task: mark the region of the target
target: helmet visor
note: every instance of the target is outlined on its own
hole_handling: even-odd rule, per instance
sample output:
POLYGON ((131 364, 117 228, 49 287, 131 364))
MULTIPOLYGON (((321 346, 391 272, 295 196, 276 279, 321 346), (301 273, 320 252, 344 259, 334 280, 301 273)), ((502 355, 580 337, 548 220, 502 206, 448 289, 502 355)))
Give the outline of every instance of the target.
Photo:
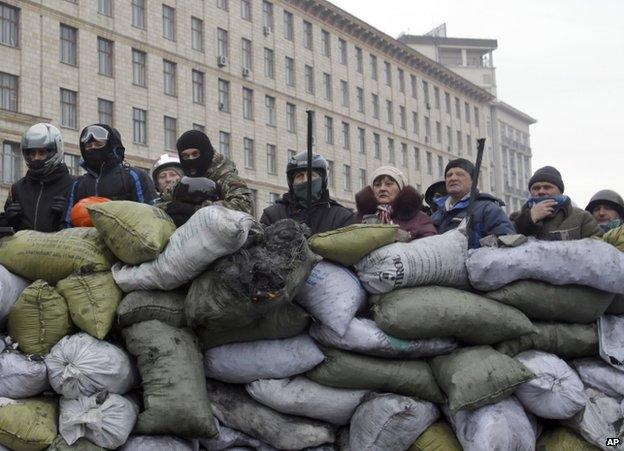
POLYGON ((81 135, 80 142, 84 144, 92 140, 106 142, 109 137, 109 131, 102 127, 97 125, 93 125, 85 128, 81 135))

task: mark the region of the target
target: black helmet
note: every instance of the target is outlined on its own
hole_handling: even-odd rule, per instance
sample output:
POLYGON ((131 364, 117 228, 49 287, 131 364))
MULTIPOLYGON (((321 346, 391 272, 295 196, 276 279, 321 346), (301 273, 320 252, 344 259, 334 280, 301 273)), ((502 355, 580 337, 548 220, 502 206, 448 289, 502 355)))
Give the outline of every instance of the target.
POLYGON ((216 183, 211 179, 204 177, 193 177, 183 176, 175 186, 173 190, 172 196, 174 200, 180 201, 196 205, 208 200, 214 201, 218 199, 216 183))
POLYGON ((601 204, 605 204, 617 211, 620 216, 620 218, 624 219, 624 201, 622 197, 616 192, 612 190, 605 189, 598 192, 590 199, 590 201, 586 207, 585 210, 591 213, 596 206, 601 204))
POLYGON ((424 198, 426 202, 429 207, 433 207, 435 202, 436 194, 444 196, 448 194, 446 188, 446 183, 443 179, 442 181, 435 182, 428 187, 425 193, 424 198))
MULTIPOLYGON (((307 152, 300 152, 292 157, 288 162, 286 170, 288 186, 291 191, 292 189, 294 173, 301 170, 306 170, 308 167, 308 156, 307 152)), ((312 159, 312 170, 316 172, 321 176, 323 191, 327 191, 329 165, 326 159, 322 156, 317 154, 313 154, 312 159)))
POLYGON ((60 131, 54 126, 48 123, 38 123, 29 128, 22 136, 21 145, 21 150, 29 170, 36 174, 48 174, 57 166, 63 163, 64 154, 63 149, 63 143, 60 131), (48 153, 46 160, 38 162, 38 165, 33 162, 29 151, 32 149, 45 149, 48 153))

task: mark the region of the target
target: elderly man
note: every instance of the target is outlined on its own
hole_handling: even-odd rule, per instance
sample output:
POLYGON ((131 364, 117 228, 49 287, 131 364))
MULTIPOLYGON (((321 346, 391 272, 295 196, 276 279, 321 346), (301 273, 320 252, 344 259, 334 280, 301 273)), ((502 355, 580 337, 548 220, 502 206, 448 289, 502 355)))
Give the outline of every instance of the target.
POLYGON ((528 236, 533 236, 541 240, 572 240, 585 238, 601 234, 601 230, 596 221, 589 212, 573 206, 569 197, 563 194, 565 187, 560 172, 552 166, 546 166, 537 170, 529 181, 530 196, 515 219, 515 225, 518 232, 528 236))
POLYGON ((620 195, 616 192, 611 190, 606 189, 598 192, 592 197, 585 210, 590 212, 601 228, 604 233, 614 228, 618 227, 624 223, 624 201, 620 195))

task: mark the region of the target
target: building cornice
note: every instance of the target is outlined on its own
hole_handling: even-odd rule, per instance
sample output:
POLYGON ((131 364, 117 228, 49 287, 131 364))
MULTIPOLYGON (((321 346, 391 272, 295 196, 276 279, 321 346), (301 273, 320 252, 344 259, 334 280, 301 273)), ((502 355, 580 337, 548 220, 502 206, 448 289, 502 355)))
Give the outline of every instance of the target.
POLYGON ((502 101, 492 101, 492 107, 496 109, 500 109, 511 115, 512 115, 530 125, 535 124, 537 120, 523 112, 508 104, 502 101))
POLYGON ((0 121, 4 120, 23 125, 30 126, 34 123, 45 122, 52 122, 51 118, 48 118, 19 112, 15 112, 6 110, 0 110, 0 121))
POLYGON ((493 39, 458 38, 423 35, 410 35, 404 34, 398 37, 398 41, 407 44, 414 44, 433 45, 445 47, 456 47, 482 49, 486 48, 487 49, 493 50, 497 49, 497 40, 493 39))

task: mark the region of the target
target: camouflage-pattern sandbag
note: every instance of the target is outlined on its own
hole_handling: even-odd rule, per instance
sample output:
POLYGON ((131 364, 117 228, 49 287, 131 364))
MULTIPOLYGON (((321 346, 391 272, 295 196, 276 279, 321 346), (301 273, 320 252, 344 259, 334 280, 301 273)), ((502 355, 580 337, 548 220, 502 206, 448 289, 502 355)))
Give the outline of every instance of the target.
POLYGON ((542 323, 535 322, 534 326, 537 332, 514 339, 502 342, 495 346, 498 351, 510 356, 514 356, 523 351, 530 350, 538 350, 554 354, 564 359, 599 356, 599 345, 597 325, 592 324, 542 323))
POLYGON ((101 447, 94 444, 85 438, 80 438, 75 442, 71 446, 66 442, 62 435, 59 434, 52 443, 47 449, 46 451, 106 451, 106 448, 101 447))
POLYGON ((3 397, 0 401, 0 444, 14 450, 25 451, 40 451, 48 447, 54 440, 57 434, 58 409, 56 400, 51 398, 32 398, 21 400, 13 400, 3 397))
POLYGON ((497 290, 486 293, 485 296, 518 309, 531 319, 547 321, 559 321, 573 323, 591 323, 600 317, 611 304, 614 298, 614 294, 591 288, 577 285, 566 285, 560 286, 534 280, 523 280, 514 282, 497 290))
POLYGON ((577 434, 568 428, 559 426, 554 429, 551 429, 543 432, 539 437, 536 444, 536 451, 597 451, 601 449, 590 444, 577 434))
POLYGON ((50 350, 61 338, 70 333, 72 325, 66 301, 56 290, 43 280, 37 280, 23 291, 10 312, 8 324, 9 335, 18 343, 18 349, 27 354, 46 355, 50 350))
POLYGON ((203 369, 203 360, 195 337, 190 330, 174 328, 157 320, 151 320, 131 325, 122 331, 128 351, 136 357, 142 381, 145 410, 141 412, 135 430, 135 434, 155 435, 170 434, 189 438, 214 436, 217 432, 215 428, 209 400, 206 393, 206 384, 203 369))
POLYGON ((0 265, 0 329, 2 329, 12 307, 17 300, 22 291, 31 283, 28 281, 7 271, 4 267, 0 265))
POLYGON ((443 421, 438 421, 427 428, 409 448, 408 451, 462 451, 462 448, 453 431, 449 424, 443 421))
POLYGON ((606 314, 613 315, 624 315, 624 294, 619 294, 614 297, 612 302, 605 312, 606 314))
POLYGON ((383 331, 397 337, 407 339, 421 339, 441 337, 453 337, 470 344, 492 344, 524 335, 534 331, 531 321, 517 309, 472 293, 452 288, 432 286, 401 289, 372 298, 375 321, 383 331))
POLYGON ((184 291, 168 291, 146 290, 139 290, 127 294, 122 300, 117 309, 117 321, 120 328, 124 328, 139 322, 153 320, 158 320, 173 327, 181 328, 186 326, 186 319, 183 308, 186 294, 184 291))
POLYGON ((16 399, 33 397, 39 395, 50 388, 48 381, 46 365, 41 357, 37 356, 28 356, 18 351, 8 350, 4 352, 0 352, 0 397, 16 399))

